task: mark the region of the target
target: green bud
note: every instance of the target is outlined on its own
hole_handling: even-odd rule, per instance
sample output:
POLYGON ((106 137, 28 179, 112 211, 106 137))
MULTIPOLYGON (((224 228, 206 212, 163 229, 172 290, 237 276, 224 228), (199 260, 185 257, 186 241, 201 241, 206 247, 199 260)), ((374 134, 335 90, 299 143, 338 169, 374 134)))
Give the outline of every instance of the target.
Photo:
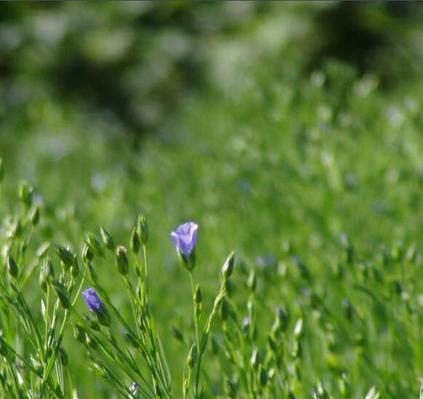
POLYGON ((68 248, 66 248, 59 244, 56 244, 55 247, 56 251, 66 270, 69 270, 71 266, 73 266, 75 260, 74 253, 68 248))
POLYGON ((300 340, 297 340, 293 342, 293 344, 291 352, 291 356, 295 359, 301 358, 302 356, 302 344, 300 340))
POLYGON ((275 339, 271 333, 268 337, 267 342, 268 340, 268 344, 272 352, 276 353, 278 349, 278 345, 275 339))
POLYGON ((197 285, 194 295, 194 303, 198 305, 201 304, 202 300, 202 295, 201 290, 199 285, 197 285))
POLYGON ((18 268, 13 258, 9 253, 7 256, 6 264, 9 275, 13 278, 16 278, 18 275, 18 268))
POLYGON ((287 330, 289 323, 289 314, 287 310, 283 307, 277 307, 276 312, 276 322, 278 330, 282 331, 283 332, 287 330))
POLYGON ((85 336, 86 332, 83 326, 79 324, 75 324, 74 327, 73 332, 74 338, 78 340, 79 342, 84 343, 85 341, 85 336))
POLYGON ((193 344, 190 349, 187 359, 187 364, 190 369, 193 369, 195 365, 196 353, 196 351, 195 344, 193 344))
POLYGON ((100 256, 104 256, 104 251, 100 241, 99 240, 93 233, 89 233, 86 238, 85 241, 86 244, 94 254, 100 256))
POLYGON ((12 223, 11 223, 7 231, 7 237, 12 239, 21 236, 23 229, 20 221, 19 219, 12 223))
POLYGON ((87 315, 84 315, 84 318, 88 325, 90 329, 94 330, 95 331, 100 331, 101 327, 100 326, 100 322, 99 324, 98 320, 94 319, 87 315))
POLYGON ((129 268, 129 264, 127 256, 127 251, 125 247, 123 246, 118 246, 116 250, 116 263, 118 270, 121 275, 125 276, 128 274, 129 268))
POLYGON ((175 326, 172 326, 172 333, 175 338, 180 341, 184 343, 185 341, 184 336, 181 330, 175 326))
POLYGON ((257 369, 259 365, 259 361, 258 352, 256 348, 255 348, 251 356, 250 363, 253 368, 253 369, 257 369))
POLYGON ((40 209, 38 205, 36 205, 32 212, 30 216, 31 223, 34 227, 35 226, 39 223, 40 217, 40 209))
POLYGON ((234 264, 235 254, 236 253, 232 252, 231 253, 226 260, 222 268, 222 274, 224 279, 227 280, 232 275, 234 264))
POLYGON ((194 293, 194 297, 193 298, 195 305, 195 317, 198 323, 201 317, 202 301, 202 294, 199 285, 197 285, 197 287, 194 293))
MULTIPOLYGON (((103 377, 107 375, 107 372, 103 365, 98 363, 99 362, 92 361, 89 365, 90 370, 95 374, 100 377, 103 377)), ((91 346, 87 344, 89 343, 86 344, 89 346, 91 346)))
POLYGON ((100 324, 106 327, 109 327, 111 324, 111 320, 110 315, 106 307, 103 306, 100 311, 96 312, 95 314, 100 324))
POLYGON ((140 246, 140 239, 136 228, 134 227, 132 230, 130 241, 130 247, 132 251, 136 254, 139 252, 140 246))
POLYGON ((69 309, 71 305, 69 299, 68 294, 65 288, 60 282, 57 281, 53 283, 53 284, 55 291, 59 299, 59 301, 62 307, 66 309, 69 309))
POLYGON ((95 339, 95 338, 90 336, 89 334, 85 334, 85 344, 90 348, 96 350, 98 348, 98 344, 95 339))
POLYGON ((253 270, 251 270, 251 271, 248 278, 247 285, 249 289, 253 292, 255 292, 257 284, 257 280, 255 271, 253 270))
POLYGON ((54 271, 52 263, 49 257, 47 255, 43 260, 41 266, 40 274, 39 283, 43 291, 45 292, 47 291, 47 287, 49 283, 54 276, 54 271))
POLYGON ((268 375, 265 369, 261 366, 260 367, 259 372, 259 376, 260 384, 262 387, 266 386, 268 381, 268 375))
POLYGON ((25 254, 28 246, 28 240, 27 238, 23 238, 19 244, 17 249, 18 251, 18 258, 23 259, 24 259, 25 254))
POLYGON ((103 243, 110 251, 114 251, 115 249, 115 245, 113 240, 111 236, 107 230, 105 228, 101 227, 100 230, 101 236, 103 243))
POLYGON ((74 277, 78 276, 79 272, 79 268, 78 261, 76 254, 74 252, 73 256, 74 260, 73 259, 73 263, 70 269, 71 275, 74 277))
POLYGON ((149 235, 149 231, 145 216, 142 214, 141 214, 138 219, 138 233, 140 238, 143 245, 146 245, 148 241, 149 235))
POLYGON ((303 321, 300 317, 300 319, 298 319, 295 325, 294 330, 294 335, 297 337, 301 337, 303 333, 303 321))
POLYGON ((33 189, 31 185, 27 182, 22 182, 19 187, 19 197, 25 206, 25 207, 29 208, 32 204, 33 189))
POLYGON ((82 259, 85 264, 88 264, 93 260, 94 256, 94 255, 89 246, 85 243, 82 250, 82 259))

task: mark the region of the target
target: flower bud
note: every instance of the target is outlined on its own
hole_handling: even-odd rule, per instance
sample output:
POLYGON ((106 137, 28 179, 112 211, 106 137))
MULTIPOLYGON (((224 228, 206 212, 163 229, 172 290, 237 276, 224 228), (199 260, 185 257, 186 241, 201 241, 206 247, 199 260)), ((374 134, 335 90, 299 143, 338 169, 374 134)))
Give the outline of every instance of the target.
POLYGON ((234 264, 235 254, 236 253, 232 252, 231 253, 226 260, 222 268, 222 274, 224 279, 227 280, 231 275, 233 271, 234 264))
POLYGON ((94 288, 89 288, 83 291, 82 295, 86 304, 90 311, 94 313, 99 323, 107 327, 110 326, 111 322, 110 316, 106 308, 94 288))
POLYGON ((14 222, 10 224, 9 228, 7 230, 7 237, 13 239, 17 237, 20 237, 23 231, 23 229, 20 221, 19 219, 14 222))
POLYGON ((197 305, 201 304, 202 300, 202 295, 201 290, 199 285, 197 285, 194 296, 194 301, 197 305))
POLYGON ((71 266, 73 266, 75 260, 74 253, 68 248, 66 248, 59 244, 56 244, 55 247, 56 251, 66 270, 69 270, 71 266))
POLYGON ((184 336, 182 332, 178 327, 174 326, 172 326, 172 333, 175 338, 183 343, 185 342, 184 336))
POLYGON ((89 233, 86 238, 85 242, 93 253, 96 255, 100 256, 104 256, 104 251, 102 246, 99 240, 93 233, 89 233))
POLYGON ((32 212, 30 216, 31 223, 34 227, 35 226, 39 223, 40 217, 40 210, 38 205, 36 205, 32 212))
POLYGON ((113 239, 109 233, 105 228, 101 227, 100 230, 101 236, 103 243, 110 251, 114 251, 115 249, 115 245, 113 239))
POLYGON ((79 273, 79 268, 78 261, 76 253, 74 253, 73 256, 73 263, 70 269, 71 274, 73 277, 77 277, 79 273))
POLYGON ((54 271, 52 263, 49 257, 47 255, 43 260, 41 266, 39 283, 43 291, 45 292, 47 291, 47 287, 49 283, 54 276, 54 271))
POLYGON ((258 352, 256 348, 255 348, 251 356, 250 362, 251 366, 255 369, 257 369, 259 365, 259 361, 258 352))
POLYGON ((253 292, 255 292, 257 284, 257 280, 255 271, 253 270, 251 270, 251 271, 248 278, 247 285, 249 289, 253 292))
POLYGON ((196 257, 195 256, 195 248, 197 241, 198 224, 192 222, 188 222, 181 225, 174 231, 170 233, 170 237, 176 247, 177 253, 181 263, 187 270, 191 271, 194 269, 196 257))
POLYGON ((89 334, 85 334, 85 344, 90 348, 94 350, 96 350, 98 348, 98 344, 95 338, 90 336, 89 334))
POLYGON ((25 206, 27 208, 29 208, 32 204, 33 189, 31 185, 27 182, 22 182, 19 187, 19 197, 22 202, 25 206))
POLYGON ((196 359, 196 351, 195 344, 193 344, 190 349, 187 359, 187 363, 189 368, 192 369, 194 368, 196 359))
POLYGON ((69 309, 71 305, 69 299, 68 294, 65 288, 61 283, 56 281, 53 284, 55 291, 59 299, 59 301, 62 307, 66 309, 69 309))
POLYGON ((129 264, 127 256, 127 251, 125 247, 123 246, 118 246, 116 250, 116 263, 118 270, 121 275, 125 276, 128 274, 129 268, 129 264))
POLYGON ((140 239, 136 228, 134 227, 131 232, 130 245, 131 250, 136 254, 139 252, 140 246, 140 239))
POLYGON ((294 330, 294 336, 299 337, 301 337, 303 333, 303 321, 300 317, 300 319, 298 319, 295 325, 294 330))
POLYGON ((85 339, 85 336, 86 332, 83 326, 79 324, 75 324, 74 327, 73 332, 74 338, 78 340, 79 342, 84 343, 85 339))
POLYGON ((194 293, 194 297, 193 298, 195 306, 195 317, 197 321, 199 321, 201 317, 202 301, 202 296, 200 288, 198 284, 197 287, 194 293))
POLYGON ((268 375, 265 369, 260 365, 259 371, 259 375, 260 385, 263 387, 267 385, 268 379, 268 375))
POLYGON ((85 243, 82 250, 82 259, 85 264, 88 264, 93 260, 94 256, 94 255, 89 246, 85 243))
POLYGON ((141 214, 138 219, 138 233, 140 238, 143 245, 146 245, 148 241, 149 235, 149 231, 145 216, 142 214, 141 214))
POLYGON ((288 312, 285 308, 277 306, 276 311, 276 318, 274 328, 274 330, 277 330, 283 332, 287 330, 289 322, 289 314, 288 312))
POLYGON ((269 336, 268 334, 267 341, 268 345, 270 348, 272 352, 276 353, 278 349, 278 345, 276 341, 274 336, 271 333, 269 336))
POLYGON ((13 278, 16 278, 18 275, 18 268, 13 258, 9 253, 7 256, 6 264, 9 275, 13 278))

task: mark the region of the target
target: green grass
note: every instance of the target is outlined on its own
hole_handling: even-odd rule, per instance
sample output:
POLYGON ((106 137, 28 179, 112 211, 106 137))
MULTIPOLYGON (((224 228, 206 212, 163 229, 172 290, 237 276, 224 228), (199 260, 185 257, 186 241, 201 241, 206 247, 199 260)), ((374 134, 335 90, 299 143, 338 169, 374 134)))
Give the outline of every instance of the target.
MULTIPOLYGON (((168 233, 185 220, 194 220, 200 225, 194 279, 202 286, 204 315, 210 311, 219 286, 220 269, 229 251, 236 250, 237 260, 223 311, 219 309, 202 365, 201 381, 207 398, 224 397, 307 398, 320 383, 324 388, 314 397, 364 398, 374 385, 381 398, 416 398, 423 370, 422 331, 423 308, 419 233, 423 214, 421 204, 423 171, 422 154, 422 92, 418 84, 387 95, 379 88, 376 76, 359 77, 350 67, 333 62, 305 77, 293 65, 265 68, 265 64, 243 67, 236 75, 180 102, 177 112, 167 117, 160 134, 146 138, 134 152, 131 139, 117 121, 70 104, 57 104, 46 93, 21 114, 11 112, 4 125, 2 155, 6 172, 2 188, 1 247, 12 245, 11 252, 21 270, 35 269, 23 290, 37 323, 41 321, 38 276, 41 261, 33 254, 44 241, 72 246, 79 256, 87 233, 103 226, 112 234, 116 243, 129 247, 131 230, 140 211, 146 215, 149 226, 149 302, 173 378, 173 398, 181 397, 182 374, 194 335, 191 299, 192 295, 188 272, 180 266, 168 233), (27 211, 17 197, 17 180, 28 179, 35 188, 35 201, 40 201, 41 217, 37 227, 26 226, 27 211), (12 239, 7 236, 8 218, 20 219, 25 231, 12 239), (185 344, 175 339, 171 330, 175 327, 185 335, 185 344), (290 315, 287 326, 285 318, 274 314, 279 305, 290 315), (21 248, 27 236, 29 243, 24 255, 21 248), (258 284, 252 289, 252 272, 258 284)), ((70 311, 63 344, 69 358, 68 373, 81 398, 121 396, 116 386, 90 372, 85 348, 73 338, 71 324, 79 319, 70 311)), ((115 268, 113 256, 95 257, 94 263, 100 283, 124 317, 131 318, 131 302, 115 268)), ((0 325, 8 343, 29 360, 35 352, 2 298, 0 325)), ((127 387, 133 382, 121 371, 122 360, 116 360, 116 371, 127 387)), ((1 276, 3 290, 12 290, 6 267, 1 276)), ((48 250, 58 276, 60 269, 59 259, 52 249, 48 250)), ((81 296, 76 296, 75 309, 80 313, 86 310, 81 296)), ((131 282, 135 285, 135 258, 131 258, 131 282)), ((68 398, 72 390, 65 370, 65 392, 68 398)), ((116 315, 112 314, 113 332, 119 336, 116 315)), ((1 362, 0 369, 4 374, 7 362, 1 362)))

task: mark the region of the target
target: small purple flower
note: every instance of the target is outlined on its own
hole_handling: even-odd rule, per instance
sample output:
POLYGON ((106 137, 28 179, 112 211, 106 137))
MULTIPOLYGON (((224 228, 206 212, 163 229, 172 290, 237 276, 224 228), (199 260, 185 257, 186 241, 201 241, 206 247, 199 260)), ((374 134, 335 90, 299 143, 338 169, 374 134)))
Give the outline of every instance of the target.
POLYGON ((194 249, 197 241, 198 224, 191 222, 187 222, 177 227, 176 231, 171 232, 170 236, 176 248, 179 253, 186 257, 190 256, 194 249))
POLYGON ((100 312, 103 308, 103 304, 100 299, 95 289, 93 288, 89 288, 82 292, 82 294, 84 299, 88 307, 92 312, 96 313, 100 312))

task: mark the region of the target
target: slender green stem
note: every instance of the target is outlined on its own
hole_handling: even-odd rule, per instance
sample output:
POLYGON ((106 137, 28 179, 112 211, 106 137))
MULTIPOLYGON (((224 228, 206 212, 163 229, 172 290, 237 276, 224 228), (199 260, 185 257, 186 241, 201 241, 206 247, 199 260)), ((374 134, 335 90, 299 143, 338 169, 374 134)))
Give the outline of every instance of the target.
POLYGON ((200 363, 201 363, 200 344, 199 327, 200 329, 199 322, 196 312, 195 295, 195 285, 192 270, 189 274, 190 276, 191 286, 192 290, 193 306, 193 315, 195 330, 196 355, 195 368, 195 375, 194 386, 193 390, 194 398, 195 399, 199 397, 198 391, 199 385, 200 363))

